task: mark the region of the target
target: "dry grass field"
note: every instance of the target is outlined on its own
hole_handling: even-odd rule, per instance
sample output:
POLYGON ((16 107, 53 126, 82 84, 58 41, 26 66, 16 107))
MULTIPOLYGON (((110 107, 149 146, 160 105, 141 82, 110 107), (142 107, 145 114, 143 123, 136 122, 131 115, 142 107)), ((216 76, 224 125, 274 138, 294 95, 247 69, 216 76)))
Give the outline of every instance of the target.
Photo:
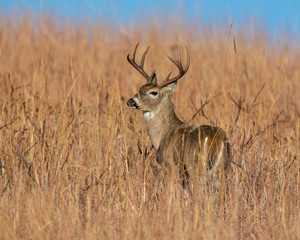
POLYGON ((200 31, 199 26, 195 25, 185 28, 181 25, 170 21, 167 28, 155 23, 143 23, 127 27, 101 24, 85 24, 61 23, 53 19, 34 22, 27 15, 18 19, 1 18, 0 26, 0 239, 298 239, 300 234, 300 49, 292 39, 271 40, 263 30, 251 30, 236 29, 229 34, 230 24, 200 31), (176 57, 175 43, 183 50, 186 44, 191 54, 191 66, 187 74, 180 80, 172 97, 178 117, 195 125, 210 124, 222 127, 229 135, 233 156, 227 197, 216 205, 216 196, 206 184, 200 183, 196 192, 185 205, 179 182, 171 183, 167 189, 161 189, 157 195, 153 191, 155 157, 142 114, 131 110, 125 103, 145 81, 127 62, 126 55, 131 52, 138 41, 141 49, 151 44, 145 67, 149 71, 157 69, 159 82, 172 70, 176 71, 175 66, 164 56, 164 52, 176 57))

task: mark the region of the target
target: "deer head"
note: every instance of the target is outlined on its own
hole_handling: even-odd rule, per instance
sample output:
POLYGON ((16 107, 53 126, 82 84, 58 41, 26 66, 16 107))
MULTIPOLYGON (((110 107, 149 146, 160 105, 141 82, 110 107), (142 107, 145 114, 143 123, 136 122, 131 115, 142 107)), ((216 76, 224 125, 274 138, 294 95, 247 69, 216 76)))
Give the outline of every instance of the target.
POLYGON ((132 66, 144 76, 147 81, 147 83, 141 87, 136 95, 128 100, 127 105, 134 109, 142 110, 144 119, 148 120, 154 117, 158 113, 167 109, 171 103, 170 99, 170 95, 174 90, 177 84, 177 82, 187 71, 189 67, 190 63, 190 58, 188 49, 186 47, 187 57, 187 61, 186 66, 184 69, 181 60, 181 55, 178 46, 176 46, 178 55, 178 59, 176 60, 166 55, 171 61, 175 64, 179 71, 178 75, 170 79, 171 71, 161 85, 157 83, 157 76, 154 70, 150 75, 145 72, 144 67, 144 63, 146 55, 149 49, 149 45, 147 48, 141 58, 140 65, 135 62, 136 52, 139 44, 138 43, 134 49, 132 58, 130 58, 130 54, 128 54, 127 59, 132 66))

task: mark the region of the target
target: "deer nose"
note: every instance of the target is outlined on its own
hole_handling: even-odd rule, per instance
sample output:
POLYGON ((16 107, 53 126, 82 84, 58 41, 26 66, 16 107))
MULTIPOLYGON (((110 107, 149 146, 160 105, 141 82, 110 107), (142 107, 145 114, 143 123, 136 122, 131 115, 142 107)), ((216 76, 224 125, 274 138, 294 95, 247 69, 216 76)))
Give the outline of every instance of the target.
POLYGON ((127 105, 133 108, 137 108, 137 104, 136 103, 133 99, 134 98, 130 98, 127 102, 127 105))

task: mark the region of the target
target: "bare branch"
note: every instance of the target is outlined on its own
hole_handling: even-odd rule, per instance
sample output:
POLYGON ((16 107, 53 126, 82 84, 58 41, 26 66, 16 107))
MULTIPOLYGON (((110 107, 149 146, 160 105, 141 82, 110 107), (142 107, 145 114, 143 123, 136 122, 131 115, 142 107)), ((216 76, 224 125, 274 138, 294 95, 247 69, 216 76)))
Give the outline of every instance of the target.
MULTIPOLYGON (((206 100, 202 105, 202 101, 201 104, 200 108, 197 109, 197 110, 189 121, 187 121, 187 125, 188 124, 201 112, 203 112, 204 107, 209 104, 212 100, 219 96, 220 95, 216 95, 214 96, 210 99, 206 100)), ((192 102, 194 106, 196 105, 192 102)))
POLYGON ((12 124, 20 118, 18 117, 16 117, 16 118, 11 121, 11 122, 4 125, 0 127, 0 130, 12 124))

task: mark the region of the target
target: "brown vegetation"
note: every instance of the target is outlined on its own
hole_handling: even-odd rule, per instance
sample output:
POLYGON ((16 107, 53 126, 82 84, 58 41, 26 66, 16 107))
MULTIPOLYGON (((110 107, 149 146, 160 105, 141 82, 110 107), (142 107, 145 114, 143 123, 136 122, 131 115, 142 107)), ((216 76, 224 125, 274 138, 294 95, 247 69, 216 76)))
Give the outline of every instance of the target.
POLYGON ((246 238, 275 239, 295 239, 300 236, 300 97, 300 50, 293 46, 291 41, 272 41, 262 32, 228 34, 228 25, 216 32, 204 31, 200 34, 196 26, 186 30, 177 25, 166 29, 151 23, 129 27, 107 27, 102 24, 90 25, 60 24, 51 20, 34 23, 27 17, 17 20, 1 19, 0 24, 0 184, 0 239, 241 239, 246 238), (191 68, 172 96, 178 117, 192 125, 211 124, 221 127, 227 131, 231 143, 233 154, 232 172, 230 177, 228 198, 220 204, 215 205, 215 196, 205 184, 199 183, 198 191, 186 206, 177 182, 160 192, 157 198, 153 197, 153 167, 155 160, 155 152, 150 150, 151 145, 141 113, 132 111, 126 104, 126 100, 133 95, 144 81, 127 62, 126 56, 138 41, 143 46, 151 45, 152 50, 145 66, 150 71, 157 65, 157 73, 165 77, 173 66, 164 56, 164 51, 169 52, 175 51, 174 44, 181 46, 187 45, 191 54, 191 68))

